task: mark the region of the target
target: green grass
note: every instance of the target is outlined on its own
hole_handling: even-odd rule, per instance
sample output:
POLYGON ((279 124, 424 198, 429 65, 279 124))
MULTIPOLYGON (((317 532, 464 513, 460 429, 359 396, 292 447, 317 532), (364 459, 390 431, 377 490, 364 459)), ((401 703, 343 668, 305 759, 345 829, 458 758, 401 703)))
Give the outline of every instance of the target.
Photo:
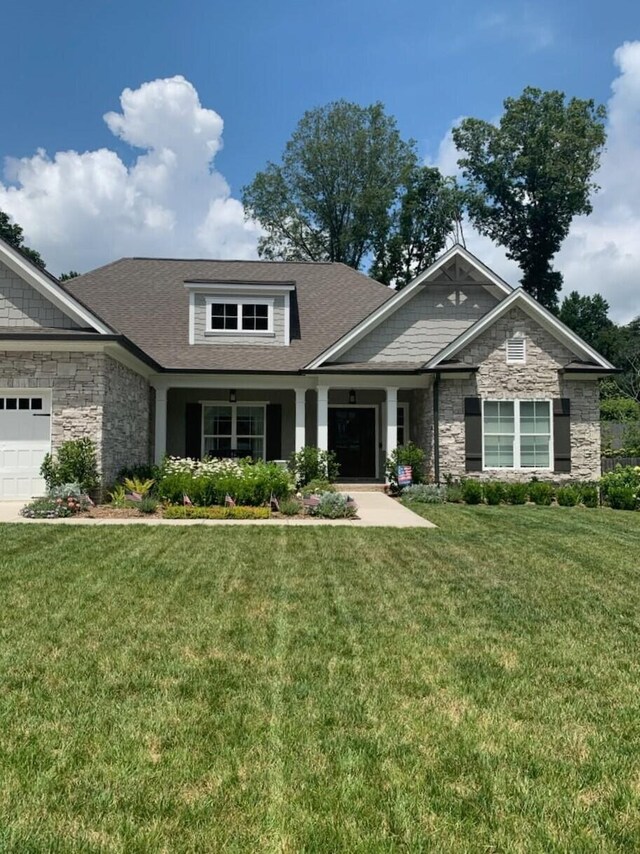
POLYGON ((638 850, 640 841, 640 514, 569 508, 429 506, 424 512, 440 526, 437 530, 122 527, 0 526, 0 852, 278 852, 590 852, 638 850))

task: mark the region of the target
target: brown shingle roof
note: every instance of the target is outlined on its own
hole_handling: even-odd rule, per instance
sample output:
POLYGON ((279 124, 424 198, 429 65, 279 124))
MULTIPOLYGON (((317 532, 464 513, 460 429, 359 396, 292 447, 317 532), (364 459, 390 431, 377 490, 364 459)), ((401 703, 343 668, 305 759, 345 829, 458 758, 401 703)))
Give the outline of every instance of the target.
POLYGON ((125 258, 64 283, 65 288, 101 318, 165 368, 187 370, 298 371, 394 294, 388 288, 341 263, 188 260, 170 259, 125 258), (195 280, 247 282, 254 283, 292 282, 296 284, 292 302, 291 346, 229 345, 188 345, 189 299, 184 283, 195 280))

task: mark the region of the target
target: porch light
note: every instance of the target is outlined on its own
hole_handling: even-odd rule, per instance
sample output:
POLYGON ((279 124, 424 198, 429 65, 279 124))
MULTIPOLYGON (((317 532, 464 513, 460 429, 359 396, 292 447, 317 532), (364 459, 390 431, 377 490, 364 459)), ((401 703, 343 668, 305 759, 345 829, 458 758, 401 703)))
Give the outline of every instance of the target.
POLYGON ((236 390, 234 389, 230 389, 229 394, 229 402, 231 403, 235 403, 236 401, 236 390))
POLYGON ((356 401, 356 393, 353 389, 349 391, 349 404, 351 405, 355 405, 356 401))

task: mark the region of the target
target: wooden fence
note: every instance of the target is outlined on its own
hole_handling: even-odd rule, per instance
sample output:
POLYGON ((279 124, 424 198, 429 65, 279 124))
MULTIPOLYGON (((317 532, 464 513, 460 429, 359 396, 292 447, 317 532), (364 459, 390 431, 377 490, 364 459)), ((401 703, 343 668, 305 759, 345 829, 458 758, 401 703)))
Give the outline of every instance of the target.
POLYGON ((602 474, 612 471, 619 465, 622 466, 640 466, 640 457, 601 457, 601 470, 602 474))

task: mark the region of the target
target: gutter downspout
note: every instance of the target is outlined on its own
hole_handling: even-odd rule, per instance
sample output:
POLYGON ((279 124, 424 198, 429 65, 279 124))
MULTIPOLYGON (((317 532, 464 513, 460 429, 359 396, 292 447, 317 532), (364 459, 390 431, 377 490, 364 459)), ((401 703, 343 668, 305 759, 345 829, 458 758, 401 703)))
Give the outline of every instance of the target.
POLYGON ((434 446, 434 475, 436 483, 440 486, 440 471, 439 448, 439 397, 440 373, 436 372, 433 388, 433 409, 434 431, 433 448, 434 446))

